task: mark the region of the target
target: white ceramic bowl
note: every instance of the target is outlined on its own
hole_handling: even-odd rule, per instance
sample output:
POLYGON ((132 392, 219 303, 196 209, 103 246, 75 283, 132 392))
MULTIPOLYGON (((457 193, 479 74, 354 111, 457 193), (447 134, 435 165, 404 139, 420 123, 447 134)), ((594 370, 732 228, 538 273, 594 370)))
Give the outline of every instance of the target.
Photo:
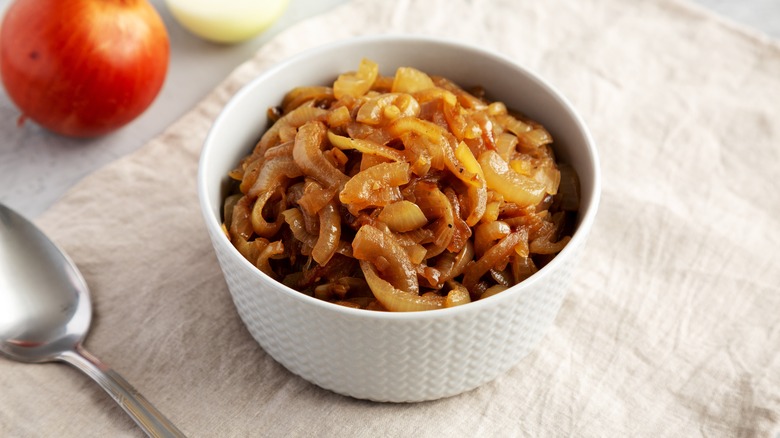
POLYGON ((458 394, 495 379, 519 362, 537 345, 555 319, 566 292, 567 283, 595 218, 600 192, 599 167, 595 145, 585 125, 570 104, 544 80, 506 58, 475 47, 442 40, 417 37, 381 36, 346 40, 307 51, 270 68, 237 93, 215 121, 206 140, 199 165, 198 189, 205 222, 239 315, 255 339, 266 352, 292 372, 321 387, 353 397, 380 401, 409 402, 437 399, 458 394), (397 66, 412 66, 429 73, 445 76, 464 86, 483 85, 492 99, 500 100, 543 124, 554 135, 557 158, 573 165, 581 181, 582 200, 575 234, 562 252, 532 277, 500 294, 459 307, 416 313, 387 313, 348 308, 315 299, 280 284, 256 269, 233 248, 220 229, 220 211, 227 183, 227 173, 249 151, 266 127, 266 110, 279 104, 287 91, 299 85, 330 84, 340 72, 354 70, 364 56, 377 62, 384 74, 393 74, 397 66))

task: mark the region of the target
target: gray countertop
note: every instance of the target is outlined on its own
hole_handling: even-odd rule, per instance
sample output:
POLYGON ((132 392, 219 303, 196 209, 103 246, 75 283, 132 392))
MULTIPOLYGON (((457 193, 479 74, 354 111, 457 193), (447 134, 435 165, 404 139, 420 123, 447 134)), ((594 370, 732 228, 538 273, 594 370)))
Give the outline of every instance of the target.
MULTIPOLYGON (((3 139, 0 149, 0 201, 30 217, 36 217, 56 201, 71 187, 88 174, 108 163, 134 151, 148 142, 199 102, 235 68, 281 31, 301 20, 333 8, 345 0, 291 0, 288 10, 272 28, 255 39, 236 45, 217 45, 200 40, 179 26, 165 7, 163 0, 152 0, 167 26, 171 43, 171 58, 167 79, 155 102, 136 120, 110 135, 90 140, 74 140, 51 134, 31 123, 19 128, 16 123, 19 113, 2 89, 0 92, 0 135, 3 139)), ((698 3, 740 26, 745 26, 776 39, 780 38, 780 2, 776 0, 694 0, 698 3)), ((11 0, 0 0, 0 11, 5 11, 11 0)))

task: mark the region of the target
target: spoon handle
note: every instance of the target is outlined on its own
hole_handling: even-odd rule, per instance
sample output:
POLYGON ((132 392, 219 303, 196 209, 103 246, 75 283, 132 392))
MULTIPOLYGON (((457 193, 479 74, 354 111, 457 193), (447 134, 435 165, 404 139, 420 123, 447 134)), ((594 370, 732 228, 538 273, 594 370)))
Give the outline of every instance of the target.
POLYGON ((61 354, 60 359, 74 366, 89 376, 101 386, 150 437, 187 437, 121 376, 86 350, 79 343, 74 351, 68 351, 61 354))

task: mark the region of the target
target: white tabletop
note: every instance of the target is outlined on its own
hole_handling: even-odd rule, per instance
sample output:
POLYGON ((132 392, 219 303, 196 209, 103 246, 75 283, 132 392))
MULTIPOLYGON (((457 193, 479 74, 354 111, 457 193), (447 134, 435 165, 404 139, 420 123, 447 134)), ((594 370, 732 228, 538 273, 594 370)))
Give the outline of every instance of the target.
MULTIPOLYGON (((337 6, 347 0, 291 0, 288 10, 271 29, 254 39, 239 45, 217 45, 200 40, 179 26, 165 7, 163 0, 151 0, 160 13, 168 29, 171 45, 171 56, 168 75, 162 90, 150 108, 132 123, 109 135, 91 140, 75 140, 51 134, 31 123, 18 127, 16 123, 19 112, 10 101, 4 91, 0 92, 0 201, 30 217, 35 217, 44 211, 83 177, 106 164, 138 149, 193 107, 237 66, 247 59, 275 35, 299 21, 337 6)), ((695 1, 735 22, 776 38, 780 38, 780 3, 776 0, 747 0, 740 2, 725 0, 697 0, 695 1)), ((0 0, 0 11, 4 11, 12 0, 0 0)))

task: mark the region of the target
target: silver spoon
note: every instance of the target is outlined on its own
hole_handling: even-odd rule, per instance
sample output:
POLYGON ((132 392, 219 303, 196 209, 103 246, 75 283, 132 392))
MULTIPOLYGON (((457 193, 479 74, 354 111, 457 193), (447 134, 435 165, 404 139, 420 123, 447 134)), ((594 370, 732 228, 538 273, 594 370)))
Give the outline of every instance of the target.
POLYGON ((83 277, 69 257, 33 224, 17 213, 0 203, 0 353, 14 360, 31 363, 58 361, 69 363, 95 380, 131 417, 150 437, 185 437, 172 423, 118 374, 84 349, 82 343, 90 326, 92 311, 88 287, 83 277))

